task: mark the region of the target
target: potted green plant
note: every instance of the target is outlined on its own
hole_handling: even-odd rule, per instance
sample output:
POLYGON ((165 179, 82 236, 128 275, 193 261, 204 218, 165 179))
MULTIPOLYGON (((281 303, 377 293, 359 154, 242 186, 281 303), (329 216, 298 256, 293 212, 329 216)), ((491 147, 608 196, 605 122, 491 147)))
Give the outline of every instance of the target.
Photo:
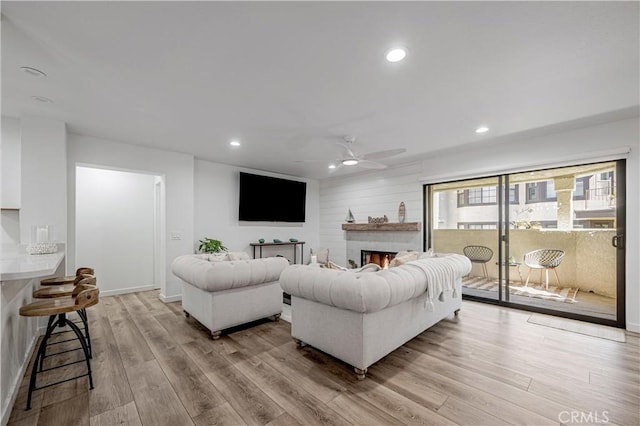
POLYGON ((218 253, 227 251, 227 249, 220 240, 212 239, 206 237, 198 242, 200 242, 198 249, 200 252, 207 253, 218 253))

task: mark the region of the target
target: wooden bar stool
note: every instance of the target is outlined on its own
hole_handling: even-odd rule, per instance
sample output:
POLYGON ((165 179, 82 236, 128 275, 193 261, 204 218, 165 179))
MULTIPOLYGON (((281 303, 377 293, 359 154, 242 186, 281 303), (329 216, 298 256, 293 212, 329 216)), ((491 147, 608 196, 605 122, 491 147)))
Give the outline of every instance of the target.
POLYGON ((97 287, 89 285, 78 284, 70 297, 63 297, 39 300, 21 307, 19 315, 27 317, 36 317, 49 316, 55 318, 50 323, 40 344, 31 371, 27 403, 27 410, 31 409, 32 392, 38 390, 86 376, 89 376, 90 389, 94 389, 88 347, 83 335, 75 323, 69 320, 65 315, 71 312, 77 312, 97 304, 99 299, 99 291, 97 287), (87 368, 87 372, 81 375, 41 386, 36 386, 37 373, 48 371, 83 361, 75 361, 47 369, 42 369, 42 359, 45 355, 47 343, 55 328, 69 326, 81 344, 87 368))
POLYGON ((83 275, 83 274, 94 275, 94 269, 89 267, 81 267, 76 270, 76 274, 73 276, 54 277, 42 280, 41 280, 40 284, 43 286, 59 285, 68 284, 72 284, 77 277, 83 275))
MULTIPOLYGON (((77 295, 77 285, 85 286, 89 285, 93 286, 97 286, 97 282, 95 276, 87 274, 83 274, 76 277, 74 283, 55 286, 46 286, 34 291, 32 296, 36 299, 47 299, 73 296, 75 291, 77 295)), ((84 335, 86 339, 89 351, 90 358, 92 358, 92 348, 87 315, 85 309, 82 309, 77 312, 82 322, 84 329, 84 335)), ((70 339, 47 344, 50 346, 67 342, 74 339, 70 339)), ((51 315, 47 327, 51 325, 55 319, 55 315, 51 315)), ((71 332, 71 330, 51 334, 54 335, 71 332)), ((44 359, 48 356, 45 354, 41 359, 41 369, 44 359)))

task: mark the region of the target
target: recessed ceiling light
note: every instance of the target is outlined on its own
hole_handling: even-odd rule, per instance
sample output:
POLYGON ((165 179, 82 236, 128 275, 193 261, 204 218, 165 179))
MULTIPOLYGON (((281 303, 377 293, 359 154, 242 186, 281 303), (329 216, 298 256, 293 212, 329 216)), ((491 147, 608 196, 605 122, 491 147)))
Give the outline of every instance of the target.
POLYGON ((32 67, 22 66, 24 67, 20 67, 21 71, 22 71, 27 74, 34 77, 47 77, 46 73, 42 71, 32 67))
POLYGON ((477 128, 476 127, 475 132, 480 134, 482 133, 485 133, 489 131, 489 128, 485 126, 481 126, 477 128))
POLYGON ((331 169, 335 169, 336 167, 336 165, 334 164, 329 164, 328 168, 331 169))
POLYGON ((385 53, 386 60, 393 63, 394 62, 398 62, 404 59, 405 58, 407 53, 406 48, 402 47, 396 47, 389 50, 385 53))
POLYGON ((230 142, 230 146, 235 147, 239 147, 241 145, 239 141, 235 140, 234 140, 230 142))
POLYGON ((53 103, 53 100, 49 98, 41 96, 31 96, 31 99, 38 102, 45 103, 53 103))
POLYGON ((342 160, 342 164, 346 166, 351 166, 356 165, 358 164, 358 160, 354 158, 350 159, 348 159, 342 160))

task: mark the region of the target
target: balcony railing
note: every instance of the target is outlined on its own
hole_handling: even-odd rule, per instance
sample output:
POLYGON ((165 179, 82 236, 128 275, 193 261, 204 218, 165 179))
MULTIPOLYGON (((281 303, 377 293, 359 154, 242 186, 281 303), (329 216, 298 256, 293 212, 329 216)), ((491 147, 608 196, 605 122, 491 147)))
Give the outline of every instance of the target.
POLYGON ((585 209, 597 209, 611 207, 616 207, 616 199, 613 185, 604 187, 587 189, 585 196, 585 209))

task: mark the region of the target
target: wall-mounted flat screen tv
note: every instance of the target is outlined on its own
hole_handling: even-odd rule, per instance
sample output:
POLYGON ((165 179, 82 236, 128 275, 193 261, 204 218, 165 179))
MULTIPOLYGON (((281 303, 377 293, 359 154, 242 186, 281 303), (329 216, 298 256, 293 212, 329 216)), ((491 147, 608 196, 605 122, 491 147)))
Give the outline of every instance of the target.
POLYGON ((239 221, 296 222, 305 222, 306 192, 306 182, 296 181, 240 172, 239 195, 239 221))

